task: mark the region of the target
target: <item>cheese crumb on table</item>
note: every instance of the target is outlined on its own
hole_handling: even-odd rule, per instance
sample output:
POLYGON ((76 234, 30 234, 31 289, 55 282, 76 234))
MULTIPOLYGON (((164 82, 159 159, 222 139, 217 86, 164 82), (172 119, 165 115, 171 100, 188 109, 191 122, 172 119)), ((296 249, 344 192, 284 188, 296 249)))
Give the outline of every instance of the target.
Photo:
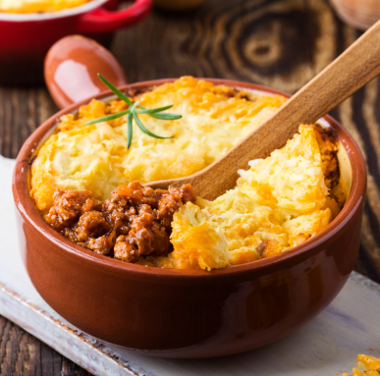
POLYGON ((356 368, 354 368, 351 375, 347 373, 343 373, 343 375, 342 376, 380 376, 380 358, 378 359, 374 357, 369 355, 359 354, 357 358, 356 368))

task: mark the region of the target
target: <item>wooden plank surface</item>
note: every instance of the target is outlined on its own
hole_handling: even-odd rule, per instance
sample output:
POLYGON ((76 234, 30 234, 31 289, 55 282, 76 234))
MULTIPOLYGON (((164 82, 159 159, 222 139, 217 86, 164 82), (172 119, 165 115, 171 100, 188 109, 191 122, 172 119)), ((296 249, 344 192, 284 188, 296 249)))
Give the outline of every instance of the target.
MULTIPOLYGON (((126 70, 130 82, 142 80, 191 74, 195 76, 220 77, 243 80, 270 86, 280 90, 295 92, 320 71, 359 36, 359 32, 345 25, 338 20, 327 0, 208 0, 199 10, 181 16, 156 10, 146 21, 134 28, 117 33, 111 49, 126 70)), ((380 282, 380 158, 380 80, 377 78, 337 108, 333 114, 352 134, 364 153, 369 173, 368 198, 365 210, 361 247, 356 270, 380 282)), ((57 110, 44 87, 28 88, 0 87, 0 154, 14 158, 27 136, 43 121, 57 110)), ((13 375, 87 374, 12 324, 0 317, 0 375, 13 375)))

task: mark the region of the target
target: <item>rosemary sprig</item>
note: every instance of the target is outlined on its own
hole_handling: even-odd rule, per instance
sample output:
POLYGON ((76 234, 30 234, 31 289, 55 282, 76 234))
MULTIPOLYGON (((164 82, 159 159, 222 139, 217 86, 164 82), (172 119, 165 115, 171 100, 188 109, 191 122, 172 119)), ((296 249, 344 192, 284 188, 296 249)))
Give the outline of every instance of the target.
POLYGON ((127 115, 127 148, 129 149, 131 145, 133 136, 133 119, 140 130, 151 137, 158 139, 169 139, 175 136, 165 137, 154 134, 145 127, 138 116, 138 114, 146 114, 154 118, 162 120, 176 120, 182 118, 182 115, 169 113, 163 113, 163 111, 168 110, 174 106, 170 105, 153 109, 149 109, 143 106, 138 102, 134 103, 124 94, 113 85, 100 74, 97 76, 103 81, 106 86, 110 88, 113 93, 126 103, 128 104, 129 108, 118 113, 99 118, 86 123, 86 125, 90 125, 105 121, 109 121, 127 115))
POLYGON ((131 113, 129 113, 127 117, 127 126, 128 130, 127 139, 127 148, 129 149, 131 145, 133 136, 133 114, 131 113))

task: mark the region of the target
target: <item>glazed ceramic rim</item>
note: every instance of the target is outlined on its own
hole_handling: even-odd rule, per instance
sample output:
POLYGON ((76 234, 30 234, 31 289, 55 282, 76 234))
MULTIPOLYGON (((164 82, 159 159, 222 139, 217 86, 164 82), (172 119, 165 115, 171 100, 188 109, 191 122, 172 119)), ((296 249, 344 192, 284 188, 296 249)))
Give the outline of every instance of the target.
MULTIPOLYGON (((358 146, 351 136, 338 122, 328 115, 323 117, 335 130, 339 140, 348 155, 352 171, 352 184, 351 191, 343 209, 327 228, 304 243, 278 255, 247 263, 210 271, 195 269, 167 269, 127 263, 107 256, 97 254, 70 241, 50 227, 39 214, 30 197, 27 185, 27 174, 30 167, 30 159, 33 153, 43 139, 56 125, 60 117, 66 114, 73 113, 82 105, 88 103, 91 98, 88 98, 56 113, 35 130, 22 147, 16 160, 13 181, 13 192, 16 205, 24 220, 33 226, 37 232, 59 247, 62 252, 91 263, 95 266, 111 268, 114 272, 143 273, 148 277, 173 278, 224 278, 232 275, 249 273, 253 271, 266 273, 298 263, 316 253, 320 252, 320 247, 343 229, 361 206, 365 198, 366 186, 366 169, 364 159, 358 146)), ((259 85, 223 79, 216 79, 198 78, 220 85, 226 85, 235 88, 255 90, 260 92, 283 95, 289 98, 289 94, 259 85)), ((123 92, 129 89, 148 89, 161 84, 174 81, 176 79, 162 79, 125 85, 120 88, 123 92)), ((105 91, 94 97, 100 100, 113 95, 112 91, 105 91)))
POLYGON ((88 12, 97 8, 109 0, 92 0, 87 3, 71 8, 65 9, 58 11, 54 12, 38 13, 10 13, 0 12, 0 21, 24 22, 35 21, 40 21, 53 19, 73 16, 79 14, 88 12))

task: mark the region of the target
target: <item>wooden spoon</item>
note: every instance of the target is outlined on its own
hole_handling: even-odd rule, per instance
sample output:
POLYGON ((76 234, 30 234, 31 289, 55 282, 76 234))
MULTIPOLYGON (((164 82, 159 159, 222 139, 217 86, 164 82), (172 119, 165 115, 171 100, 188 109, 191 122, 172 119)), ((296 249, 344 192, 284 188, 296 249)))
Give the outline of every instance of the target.
POLYGON ((150 183, 148 185, 154 188, 166 188, 170 186, 176 187, 188 183, 192 184, 196 194, 207 199, 214 199, 236 185, 239 169, 247 169, 249 160, 266 157, 274 150, 283 146, 297 131, 300 124, 312 124, 380 73, 380 20, 364 34, 341 55, 299 91, 287 102, 269 119, 247 136, 221 159, 215 162, 200 172, 187 177, 150 183))

